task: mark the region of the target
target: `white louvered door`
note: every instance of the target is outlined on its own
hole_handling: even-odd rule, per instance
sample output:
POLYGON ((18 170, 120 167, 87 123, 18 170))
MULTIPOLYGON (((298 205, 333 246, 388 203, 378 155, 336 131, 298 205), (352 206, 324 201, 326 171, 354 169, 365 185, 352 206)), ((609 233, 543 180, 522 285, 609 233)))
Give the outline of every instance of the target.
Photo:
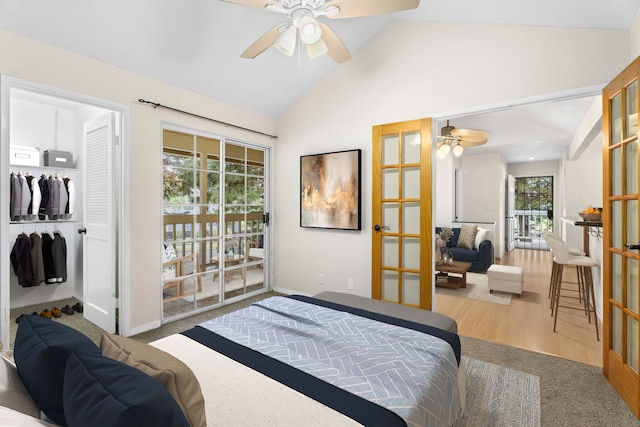
POLYGON ((110 334, 116 332, 116 247, 115 212, 113 200, 113 156, 116 137, 114 132, 115 114, 110 113, 97 119, 84 124, 85 169, 83 207, 85 232, 83 242, 83 283, 84 317, 110 334))

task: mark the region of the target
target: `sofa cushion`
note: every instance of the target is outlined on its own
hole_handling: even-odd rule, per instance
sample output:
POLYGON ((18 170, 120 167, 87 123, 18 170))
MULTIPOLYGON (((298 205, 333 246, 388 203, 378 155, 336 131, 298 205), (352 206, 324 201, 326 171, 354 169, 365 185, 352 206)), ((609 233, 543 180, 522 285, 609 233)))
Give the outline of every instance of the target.
POLYGON ((103 334, 101 339, 100 348, 103 355, 126 364, 143 372, 155 379, 173 396, 187 418, 192 427, 206 427, 205 403, 198 380, 187 365, 173 356, 161 350, 150 345, 117 335, 103 334))
POLYGON ((479 258, 479 251, 475 250, 469 250, 465 248, 449 248, 448 251, 453 257, 454 261, 458 261, 471 262, 477 261, 479 258))
POLYGON ((482 241, 486 240, 490 231, 489 229, 482 228, 478 227, 475 239, 474 248, 474 249, 478 249, 482 241))
POLYGON ((473 250, 475 245, 475 239, 477 232, 477 225, 469 226, 471 225, 462 224, 461 227, 460 236, 458 239, 456 246, 468 249, 473 250))
POLYGON ((154 379, 137 369, 99 354, 77 351, 68 356, 63 390, 65 414, 69 427, 86 427, 94 425, 138 427, 189 427, 189 423, 175 400, 163 386, 154 379))
POLYGON ((63 324, 35 315, 28 315, 22 317, 18 325, 15 342, 14 355, 18 373, 25 387, 42 412, 53 421, 63 425, 67 425, 63 407, 63 384, 68 356, 74 351, 80 350, 101 356, 98 346, 82 333, 63 324))

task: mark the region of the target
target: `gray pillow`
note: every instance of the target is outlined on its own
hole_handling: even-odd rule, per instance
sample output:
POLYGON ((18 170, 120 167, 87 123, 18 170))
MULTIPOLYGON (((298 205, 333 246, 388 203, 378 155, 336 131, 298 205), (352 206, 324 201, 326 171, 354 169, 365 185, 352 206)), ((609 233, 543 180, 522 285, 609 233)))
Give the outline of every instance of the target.
POLYGON ((469 226, 471 225, 466 225, 462 224, 459 238, 457 243, 457 247, 465 248, 473 250, 475 245, 475 239, 477 232, 477 225, 469 226))

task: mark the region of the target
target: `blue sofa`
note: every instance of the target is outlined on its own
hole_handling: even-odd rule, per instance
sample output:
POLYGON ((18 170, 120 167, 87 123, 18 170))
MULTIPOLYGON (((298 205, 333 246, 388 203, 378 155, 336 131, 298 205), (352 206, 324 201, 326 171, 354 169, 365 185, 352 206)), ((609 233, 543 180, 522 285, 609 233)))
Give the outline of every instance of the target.
MULTIPOLYGON (((482 241, 477 249, 473 250, 467 249, 468 248, 457 247, 457 244, 461 229, 459 228, 451 228, 453 235, 446 244, 446 247, 441 248, 441 252, 448 250, 453 256, 454 261, 459 261, 470 262, 472 265, 469 271, 478 272, 485 272, 494 262, 494 249, 491 241, 487 240, 482 241)), ((437 227, 436 232, 438 235, 441 231, 442 227, 437 227)))

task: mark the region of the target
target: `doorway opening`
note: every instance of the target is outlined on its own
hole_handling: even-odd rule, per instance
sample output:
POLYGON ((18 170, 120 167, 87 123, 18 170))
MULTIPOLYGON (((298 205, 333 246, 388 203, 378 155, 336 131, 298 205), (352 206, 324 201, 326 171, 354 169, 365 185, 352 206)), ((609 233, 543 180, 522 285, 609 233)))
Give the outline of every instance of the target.
POLYGON ((530 177, 515 177, 515 208, 513 213, 514 225, 513 230, 514 234, 513 239, 516 248, 544 250, 549 250, 542 234, 544 231, 553 232, 554 193, 553 189, 554 183, 553 176, 534 176, 530 177))

